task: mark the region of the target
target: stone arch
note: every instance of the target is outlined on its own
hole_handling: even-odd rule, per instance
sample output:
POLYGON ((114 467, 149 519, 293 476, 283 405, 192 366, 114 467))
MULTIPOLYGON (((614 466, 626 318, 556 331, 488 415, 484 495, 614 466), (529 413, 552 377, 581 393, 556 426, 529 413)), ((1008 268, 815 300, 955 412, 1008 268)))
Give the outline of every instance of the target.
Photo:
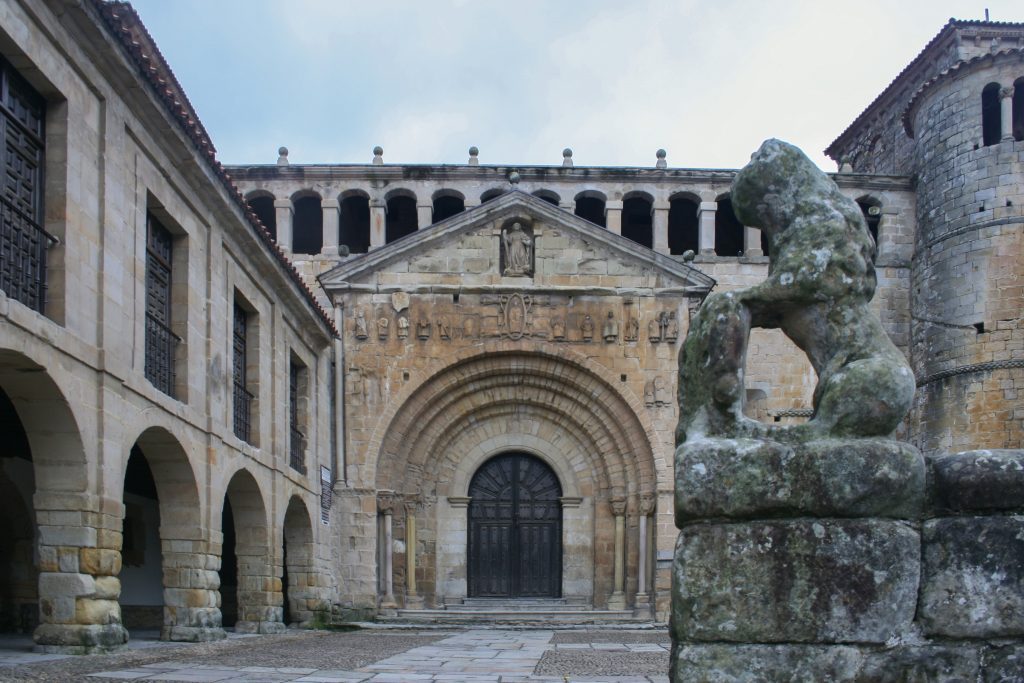
POLYGON ((503 188, 491 188, 480 194, 480 203, 485 203, 506 194, 507 190, 503 188))
POLYGON ((1011 132, 1015 141, 1024 141, 1024 75, 1013 82, 1013 92, 1011 110, 1011 132))
POLYGON ((293 210, 292 243, 292 252, 297 254, 317 255, 323 250, 323 217, 322 198, 319 193, 307 188, 299 190, 292 194, 291 198, 293 210))
POLYGON ((653 248, 653 209, 654 203, 653 196, 647 192, 635 190, 626 193, 623 197, 623 205, 621 221, 621 232, 622 236, 648 248, 653 248))
POLYGON ((465 211, 465 195, 457 190, 451 189, 440 189, 433 193, 432 198, 433 209, 432 214, 432 223, 437 223, 465 211))
POLYGON ((405 188, 396 188, 388 192, 385 196, 386 207, 385 226, 385 242, 390 243, 416 232, 418 228, 417 198, 414 192, 405 188))
POLYGON ((1001 138, 1002 116, 1000 98, 1001 85, 997 82, 990 82, 981 91, 981 111, 982 139, 985 146, 998 144, 1001 138))
POLYGON ((607 199, 605 194, 596 190, 585 190, 576 194, 574 198, 575 205, 574 214, 591 222, 602 227, 606 227, 606 219, 605 210, 607 199))
POLYGON ((315 567, 315 551, 312 516, 308 504, 296 493, 289 500, 281 527, 283 531, 283 573, 282 577, 284 624, 306 625, 314 619, 316 611, 322 608, 317 590, 317 573, 315 567))
POLYGON ((245 467, 239 467, 230 477, 224 493, 221 524, 224 537, 220 575, 222 608, 226 625, 234 625, 236 632, 257 633, 272 633, 283 631, 280 585, 271 542, 273 536, 265 497, 255 476, 245 467))
POLYGON ((744 244, 744 227, 734 213, 731 198, 727 192, 716 197, 717 207, 715 214, 715 255, 733 257, 742 255, 744 244))
POLYGON ((678 191, 669 196, 668 232, 669 253, 673 255, 681 255, 689 249, 699 254, 699 210, 701 199, 699 195, 688 191, 678 191))
POLYGON ((258 189, 250 192, 245 196, 245 201, 249 207, 275 240, 276 240, 276 209, 274 205, 276 198, 271 192, 263 189, 258 189))
MULTIPOLYGON (((163 585, 163 623, 160 637, 169 640, 194 641, 209 640, 223 637, 216 593, 218 584, 215 571, 211 569, 211 548, 203 523, 203 507, 196 475, 189 457, 181 443, 167 428, 150 425, 123 449, 125 457, 122 469, 122 492, 131 458, 142 457, 151 474, 155 490, 158 525, 159 558, 163 585)), ((147 529, 130 526, 127 518, 122 524, 122 542, 119 551, 133 553, 140 542, 145 543, 147 529)), ((119 565, 122 574, 129 569, 119 565)))
POLYGON ((537 344, 514 346, 495 342, 483 350, 467 350, 449 364, 412 381, 381 420, 371 442, 369 451, 378 453, 376 487, 382 489, 425 500, 423 519, 416 523, 422 562, 438 580, 424 580, 421 592, 429 602, 466 594, 464 557, 466 526, 465 509, 458 506, 478 465, 500 452, 516 450, 536 455, 556 471, 564 486, 566 557, 572 559, 563 566, 563 595, 602 606, 612 584, 611 566, 601 553, 612 545, 611 499, 636 499, 642 494, 653 494, 656 488, 656 471, 652 448, 653 434, 636 398, 611 380, 603 368, 571 351, 552 351, 537 344))
POLYGON ((552 190, 546 189, 541 189, 533 192, 532 195, 557 207, 561 200, 560 195, 552 190))
POLYGON ((340 193, 338 197, 339 201, 339 243, 348 247, 351 253, 365 253, 369 250, 370 238, 370 195, 364 190, 357 188, 351 188, 340 193))
POLYGON ((882 215, 882 203, 880 199, 868 194, 860 197, 856 199, 856 203, 860 208, 876 246, 876 252, 879 239, 879 231, 882 215))

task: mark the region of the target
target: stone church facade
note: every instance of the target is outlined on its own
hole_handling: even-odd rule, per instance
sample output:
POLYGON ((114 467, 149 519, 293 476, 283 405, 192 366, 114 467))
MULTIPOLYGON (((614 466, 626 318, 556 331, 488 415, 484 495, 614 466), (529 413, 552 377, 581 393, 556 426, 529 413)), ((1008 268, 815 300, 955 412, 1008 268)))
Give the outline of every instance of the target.
MULTIPOLYGON (((467 599, 561 601, 570 610, 618 619, 664 619, 668 607, 678 350, 692 314, 709 291, 745 287, 765 278, 769 261, 758 231, 738 224, 728 201, 733 171, 670 168, 661 150, 648 168, 575 167, 568 149, 558 166, 483 165, 475 147, 462 165, 387 164, 379 147, 369 164, 293 165, 283 147, 275 164, 225 168, 174 76, 130 5, 92 0, 18 0, 0 8, 6 151, 0 317, 0 415, 9 444, 2 471, 6 587, 0 598, 3 627, 31 630, 42 647, 88 651, 118 646, 131 629, 158 626, 167 639, 222 638, 224 627, 264 632, 325 619, 387 615, 438 618, 467 599)), ((875 311, 918 375, 917 407, 900 432, 928 454, 983 448, 1022 448, 1024 343, 1021 237, 1024 176, 1024 25, 952 21, 830 147, 841 190, 860 204, 877 243, 875 311)), ((805 420, 812 412, 813 372, 800 350, 775 331, 758 331, 751 339, 746 388, 751 416, 776 423, 805 420)))

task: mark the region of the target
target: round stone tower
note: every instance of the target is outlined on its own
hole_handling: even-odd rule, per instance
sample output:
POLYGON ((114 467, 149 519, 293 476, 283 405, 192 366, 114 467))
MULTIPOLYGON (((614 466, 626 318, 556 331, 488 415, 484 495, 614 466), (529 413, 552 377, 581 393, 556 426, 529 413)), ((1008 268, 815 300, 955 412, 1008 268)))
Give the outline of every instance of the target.
POLYGON ((907 132, 915 139, 914 170, 917 181, 918 228, 911 274, 911 360, 919 386, 911 422, 914 439, 924 452, 1024 447, 1024 237, 1024 49, 1000 49, 994 44, 991 52, 955 64, 917 89, 902 116, 907 132))

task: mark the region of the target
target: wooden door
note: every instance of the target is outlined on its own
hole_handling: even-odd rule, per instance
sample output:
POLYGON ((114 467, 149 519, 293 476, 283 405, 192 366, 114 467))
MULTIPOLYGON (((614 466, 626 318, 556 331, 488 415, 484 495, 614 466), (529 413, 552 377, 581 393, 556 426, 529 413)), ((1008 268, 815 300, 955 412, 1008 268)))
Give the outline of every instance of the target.
POLYGON ((499 455, 488 461, 478 470, 470 484, 468 589, 470 597, 559 597, 561 585, 561 487, 552 469, 535 457, 519 453, 499 455))

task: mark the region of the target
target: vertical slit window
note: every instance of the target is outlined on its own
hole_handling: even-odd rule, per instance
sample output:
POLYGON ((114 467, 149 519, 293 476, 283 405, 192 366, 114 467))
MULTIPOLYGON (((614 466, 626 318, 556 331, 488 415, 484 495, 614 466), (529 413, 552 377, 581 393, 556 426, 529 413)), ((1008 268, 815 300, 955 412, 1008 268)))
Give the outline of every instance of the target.
POLYGON ((171 285, 173 236, 154 216, 148 215, 147 220, 145 346, 145 377, 161 391, 172 396, 174 384, 174 359, 177 346, 180 340, 171 330, 171 285))
POLYGON ((45 304, 47 247, 56 240, 42 228, 43 205, 44 131, 45 101, 4 59, 0 58, 0 136, 3 142, 0 153, 3 176, 0 191, 0 288, 10 297, 42 313, 45 304))
POLYGON ((289 452, 289 463, 292 469, 304 474, 306 473, 305 454, 306 436, 301 430, 300 405, 303 368, 293 361, 290 365, 289 380, 289 421, 290 427, 289 452))
POLYGON ((248 314, 242 306, 235 302, 233 320, 233 383, 234 405, 234 433, 240 439, 251 444, 251 417, 253 394, 248 391, 246 368, 247 356, 248 314))
POLYGON ((987 146, 996 144, 1000 141, 1001 133, 1001 121, 1000 84, 992 82, 986 85, 982 92, 981 98, 982 102, 982 122, 983 144, 987 146))

